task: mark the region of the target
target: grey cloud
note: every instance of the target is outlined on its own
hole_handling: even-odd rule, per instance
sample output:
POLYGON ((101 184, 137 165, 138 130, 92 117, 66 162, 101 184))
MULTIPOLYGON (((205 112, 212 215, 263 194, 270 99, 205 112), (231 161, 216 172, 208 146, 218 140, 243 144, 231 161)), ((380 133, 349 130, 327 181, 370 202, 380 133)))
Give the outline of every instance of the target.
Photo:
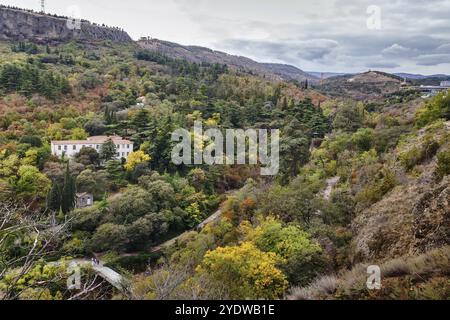
POLYGON ((387 62, 383 63, 384 62, 378 62, 380 63, 374 62, 376 63, 372 63, 366 64, 366 67, 374 69, 390 69, 400 67, 400 65, 396 63, 391 63, 387 62))
POLYGON ((418 57, 417 58, 417 65, 422 66, 434 66, 442 64, 446 64, 450 63, 450 54, 429 54, 427 55, 422 55, 418 57))
MULTIPOLYGON (((324 70, 339 67, 343 71, 360 70, 367 67, 388 69, 407 67, 416 69, 407 71, 418 71, 414 66, 435 66, 447 57, 438 55, 449 54, 450 34, 450 0, 432 0, 428 1, 416 0, 380 0, 375 3, 371 0, 318 0, 300 3, 293 0, 278 0, 278 7, 271 1, 263 2, 255 0, 246 0, 244 4, 237 0, 228 0, 229 7, 244 9, 236 14, 221 14, 220 10, 205 10, 205 6, 213 6, 203 0, 201 8, 196 4, 192 9, 184 5, 183 10, 217 38, 215 45, 220 49, 243 55, 248 55, 260 61, 278 61, 296 65, 301 68, 316 68, 324 70), (380 6, 382 30, 370 30, 366 27, 367 7, 374 4, 380 6), (236 32, 217 32, 226 25, 230 26, 228 30, 239 30, 236 32), (255 5, 248 15, 241 15, 251 4, 255 5), (199 10, 209 18, 198 19, 199 10)), ((175 0, 185 5, 189 0, 175 0)), ((218 4, 220 0, 210 0, 214 5, 218 4)), ((225 8, 224 2, 220 2, 220 8, 225 8)))
POLYGON ((438 47, 436 50, 437 53, 446 53, 450 54, 450 43, 445 43, 447 44, 444 44, 438 47))
POLYGON ((393 45, 382 50, 382 55, 386 57, 396 58, 397 57, 404 57, 413 56, 417 55, 417 51, 418 50, 405 47, 404 47, 396 43, 393 45))
POLYGON ((303 59, 312 61, 322 59, 327 55, 331 53, 334 49, 338 47, 338 42, 334 40, 324 39, 312 39, 314 40, 300 41, 302 42, 293 43, 292 45, 297 51, 297 56, 303 59))
POLYGON ((238 49, 242 50, 248 54, 258 52, 267 56, 272 56, 274 59, 283 60, 290 63, 298 62, 298 59, 301 59, 311 61, 321 60, 339 46, 336 41, 327 39, 315 39, 303 41, 299 40, 293 41, 282 41, 278 42, 268 41, 256 41, 241 39, 231 39, 222 42, 221 44, 226 47, 232 49, 238 49))

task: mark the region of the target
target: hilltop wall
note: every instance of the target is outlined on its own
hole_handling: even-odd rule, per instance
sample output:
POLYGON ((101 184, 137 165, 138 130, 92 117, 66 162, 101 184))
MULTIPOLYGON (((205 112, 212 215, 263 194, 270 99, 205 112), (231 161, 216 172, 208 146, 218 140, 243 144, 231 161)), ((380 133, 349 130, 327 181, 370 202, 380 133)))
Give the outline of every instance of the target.
POLYGON ((50 15, 3 7, 0 7, 0 40, 12 40, 16 41, 31 40, 42 43, 53 42, 60 42, 74 39, 78 39, 82 41, 98 41, 109 40, 115 42, 132 42, 131 38, 125 31, 115 28, 105 27, 93 24, 86 21, 81 22, 81 29, 72 29, 67 27, 67 19, 62 17, 55 17, 50 15))

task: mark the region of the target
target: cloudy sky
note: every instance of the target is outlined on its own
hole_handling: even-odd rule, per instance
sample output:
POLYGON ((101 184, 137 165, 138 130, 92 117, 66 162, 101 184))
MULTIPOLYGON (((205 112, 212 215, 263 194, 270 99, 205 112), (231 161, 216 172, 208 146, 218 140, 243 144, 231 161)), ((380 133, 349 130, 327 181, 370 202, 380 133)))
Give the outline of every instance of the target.
MULTIPOLYGON (((391 72, 404 72, 428 74, 443 73, 450 74, 450 0, 236 0, 86 0, 46 0, 47 12, 68 15, 78 11, 83 18, 96 22, 123 27, 135 40, 141 36, 150 36, 183 44, 200 45, 234 54, 246 56, 262 62, 288 63, 309 71, 334 72, 360 72, 370 69, 391 72)), ((0 0, 4 4, 36 9, 40 8, 40 0, 0 0)))

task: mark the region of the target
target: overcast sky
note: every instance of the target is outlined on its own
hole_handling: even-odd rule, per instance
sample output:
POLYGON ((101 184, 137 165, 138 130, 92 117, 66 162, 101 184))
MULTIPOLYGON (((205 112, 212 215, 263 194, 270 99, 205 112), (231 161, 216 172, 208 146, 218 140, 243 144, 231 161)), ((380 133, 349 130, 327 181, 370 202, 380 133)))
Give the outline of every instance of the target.
MULTIPOLYGON (((274 62, 291 64, 308 71, 335 72, 361 72, 369 69, 390 72, 404 72, 428 74, 443 73, 450 74, 450 0, 241 0, 46 0, 46 12, 68 15, 73 11, 73 6, 77 6, 82 17, 91 21, 124 28, 135 39, 145 36, 186 44, 200 45, 234 54, 246 56, 262 62, 274 62)), ((19 6, 39 10, 41 0, 0 0, 2 4, 19 6)))

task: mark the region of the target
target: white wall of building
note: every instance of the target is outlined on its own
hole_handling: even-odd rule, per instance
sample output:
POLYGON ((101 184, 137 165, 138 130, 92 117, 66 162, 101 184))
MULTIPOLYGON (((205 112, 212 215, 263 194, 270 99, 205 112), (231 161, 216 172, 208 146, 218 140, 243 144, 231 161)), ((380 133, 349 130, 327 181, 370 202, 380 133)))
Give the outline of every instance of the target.
MULTIPOLYGON (((80 152, 83 147, 95 149, 99 154, 103 143, 86 140, 82 142, 80 141, 67 141, 67 144, 63 141, 52 141, 51 146, 51 151, 53 155, 60 157, 64 156, 70 158, 74 157, 74 155, 80 152)), ((127 158, 130 153, 133 152, 133 143, 128 141, 113 141, 116 146, 116 159, 127 158)))

